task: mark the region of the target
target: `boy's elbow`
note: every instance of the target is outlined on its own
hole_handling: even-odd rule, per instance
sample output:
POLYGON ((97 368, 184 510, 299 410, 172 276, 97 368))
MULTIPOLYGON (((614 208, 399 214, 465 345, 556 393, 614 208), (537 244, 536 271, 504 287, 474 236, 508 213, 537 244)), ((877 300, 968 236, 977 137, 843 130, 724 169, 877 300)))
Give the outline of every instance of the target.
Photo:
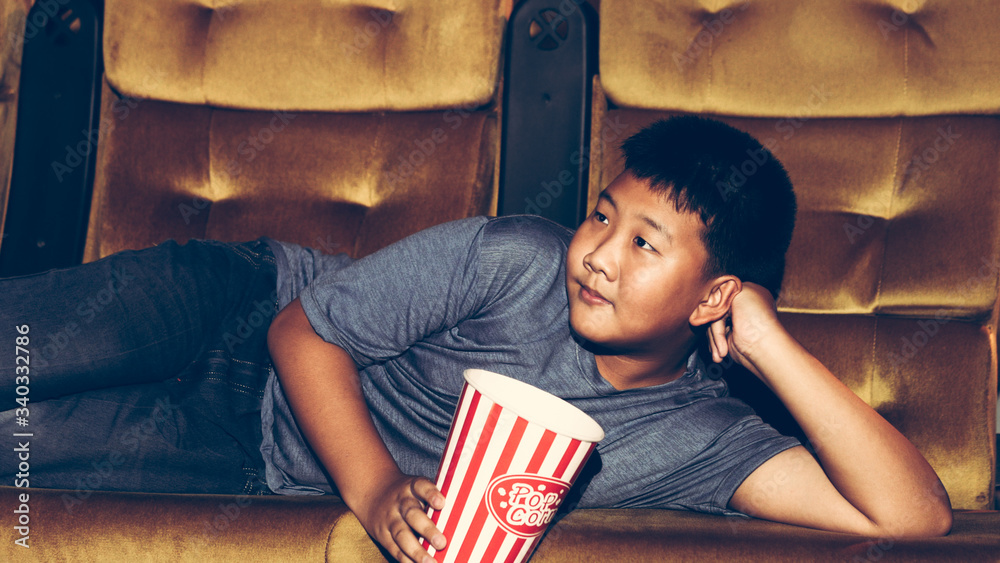
POLYGON ((947 516, 941 516, 933 518, 926 518, 917 525, 907 528, 903 528, 896 537, 912 539, 919 539, 939 537, 947 535, 952 528, 953 520, 950 510, 947 516))
POLYGON ((924 508, 916 510, 892 524, 882 526, 879 535, 883 537, 890 537, 900 539, 917 539, 939 537, 947 535, 951 530, 953 523, 953 512, 946 502, 931 509, 924 508))
POLYGON ((920 531, 920 537, 938 537, 947 535, 951 530, 953 523, 953 513, 949 505, 943 506, 933 514, 924 519, 924 524, 920 531))
POLYGON ((953 514, 950 508, 949 508, 946 515, 942 516, 937 522, 937 527, 931 531, 931 537, 937 537, 947 535, 951 531, 953 524, 953 514))
POLYGON ((917 512, 923 515, 922 521, 923 525, 921 529, 921 537, 938 537, 946 535, 951 531, 953 524, 953 512, 950 500, 939 480, 938 484, 940 494, 936 495, 928 504, 928 508, 925 510, 918 509, 917 512))

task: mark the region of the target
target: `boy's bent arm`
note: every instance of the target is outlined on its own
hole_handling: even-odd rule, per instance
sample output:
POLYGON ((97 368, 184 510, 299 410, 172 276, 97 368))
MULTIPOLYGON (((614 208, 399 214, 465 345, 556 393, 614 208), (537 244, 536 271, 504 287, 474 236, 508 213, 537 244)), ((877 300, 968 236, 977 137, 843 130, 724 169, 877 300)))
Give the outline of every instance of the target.
POLYGON ((710 328, 711 347, 717 360, 729 354, 755 374, 778 396, 803 430, 816 453, 816 459, 802 447, 787 450, 766 461, 745 480, 729 502, 733 508, 758 517, 824 529, 895 538, 946 535, 953 519, 947 495, 937 476, 918 450, 901 434, 840 381, 790 335, 778 321, 770 295, 763 288, 747 283, 732 306, 732 330, 727 334, 723 325, 717 323, 710 328))
POLYGON ((398 560, 422 562, 429 557, 420 545, 415 533, 429 539, 439 549, 444 546, 444 538, 425 513, 426 504, 443 509, 444 498, 429 479, 402 474, 375 428, 361 390, 357 366, 346 351, 323 340, 313 329, 297 298, 278 314, 272 322, 267 338, 269 351, 283 389, 302 433, 336 484, 341 496, 370 534, 398 560))

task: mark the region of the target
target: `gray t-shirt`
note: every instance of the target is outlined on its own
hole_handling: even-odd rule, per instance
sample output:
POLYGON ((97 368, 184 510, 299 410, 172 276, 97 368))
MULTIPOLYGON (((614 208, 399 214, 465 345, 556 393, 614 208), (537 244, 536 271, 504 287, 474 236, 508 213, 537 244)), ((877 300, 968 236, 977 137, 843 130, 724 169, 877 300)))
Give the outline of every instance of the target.
MULTIPOLYGON (((599 468, 583 491, 577 507, 658 507, 735 514, 726 507, 735 490, 762 462, 799 442, 764 424, 745 403, 728 396, 725 382, 709 378, 697 353, 689 359, 686 375, 663 385, 620 391, 601 377, 592 354, 575 340, 569 324, 564 261, 572 232, 546 220, 526 215, 491 219, 479 217, 451 222, 428 229, 353 263, 346 258, 327 256, 295 245, 270 241, 277 258, 280 307, 298 296, 312 326, 323 339, 345 349, 358 365, 363 393, 380 436, 403 472, 434 478, 467 368, 482 368, 522 380, 568 401, 595 418, 607 435, 598 445, 592 467, 599 468)), ((269 487, 279 494, 316 494, 333 491, 333 486, 298 431, 277 379, 272 371, 262 409, 264 456, 269 487)))

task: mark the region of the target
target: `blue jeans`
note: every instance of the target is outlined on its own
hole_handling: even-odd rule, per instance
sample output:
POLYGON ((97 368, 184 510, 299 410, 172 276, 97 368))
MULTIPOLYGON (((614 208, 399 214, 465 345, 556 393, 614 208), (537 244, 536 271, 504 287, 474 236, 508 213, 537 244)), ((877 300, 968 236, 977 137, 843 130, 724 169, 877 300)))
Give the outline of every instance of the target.
POLYGON ((0 475, 5 485, 69 489, 62 499, 68 510, 95 490, 195 493, 268 494, 261 455, 260 403, 270 366, 265 334, 277 308, 274 257, 263 240, 243 244, 193 240, 182 246, 172 241, 141 251, 125 251, 79 267, 0 280, 0 369, 0 475))

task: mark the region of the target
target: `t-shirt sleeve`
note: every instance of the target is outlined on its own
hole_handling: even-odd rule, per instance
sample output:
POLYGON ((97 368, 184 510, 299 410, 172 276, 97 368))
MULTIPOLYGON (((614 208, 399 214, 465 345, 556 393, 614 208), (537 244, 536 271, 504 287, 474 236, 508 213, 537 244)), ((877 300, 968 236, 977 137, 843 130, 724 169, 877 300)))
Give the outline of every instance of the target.
POLYGON ((728 505, 733 495, 742 483, 761 465, 775 455, 787 449, 800 445, 799 441, 795 438, 782 435, 755 415, 746 418, 724 433, 713 447, 717 451, 719 471, 714 475, 710 475, 709 482, 715 484, 714 488, 708 489, 711 493, 710 505, 714 507, 718 507, 721 513, 729 515, 746 515, 732 509, 728 505))
POLYGON ((679 509, 727 515, 743 515, 727 506, 732 496, 747 477, 766 461, 780 452, 800 444, 797 439, 782 435, 763 421, 745 404, 727 397, 678 409, 668 416, 671 420, 656 425, 639 438, 615 444, 610 454, 617 463, 604 464, 603 470, 593 479, 603 485, 599 490, 585 493, 586 505, 620 508, 656 508, 679 509), (608 483, 620 483, 616 488, 608 483))
POLYGON ((478 217, 443 224, 424 230, 353 263, 349 267, 317 277, 300 295, 300 302, 314 330, 325 340, 346 350, 360 368, 396 357, 429 335, 452 327, 475 311, 478 305, 474 289, 483 227, 489 219, 478 217))
POLYGON ((674 475, 674 487, 683 493, 665 502, 665 508, 681 508, 711 513, 730 515, 744 515, 728 506, 733 495, 746 478, 767 460, 780 452, 800 444, 795 438, 783 436, 754 414, 742 418, 724 431, 681 471, 674 475))

